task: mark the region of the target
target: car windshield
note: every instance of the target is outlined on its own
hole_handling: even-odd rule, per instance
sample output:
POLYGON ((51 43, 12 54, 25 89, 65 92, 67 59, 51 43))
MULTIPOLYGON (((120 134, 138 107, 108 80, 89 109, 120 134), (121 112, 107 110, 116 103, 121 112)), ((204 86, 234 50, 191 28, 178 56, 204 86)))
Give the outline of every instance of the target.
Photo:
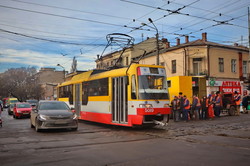
POLYGON ((10 100, 10 103, 17 103, 19 101, 17 100, 10 100))
POLYGON ((69 108, 66 103, 60 102, 42 102, 41 104, 40 102, 39 109, 40 110, 68 110, 69 108))
POLYGON ((17 108, 30 108, 32 106, 29 104, 17 104, 17 108))
POLYGON ((27 100, 28 103, 33 104, 35 104, 39 101, 35 100, 27 100))

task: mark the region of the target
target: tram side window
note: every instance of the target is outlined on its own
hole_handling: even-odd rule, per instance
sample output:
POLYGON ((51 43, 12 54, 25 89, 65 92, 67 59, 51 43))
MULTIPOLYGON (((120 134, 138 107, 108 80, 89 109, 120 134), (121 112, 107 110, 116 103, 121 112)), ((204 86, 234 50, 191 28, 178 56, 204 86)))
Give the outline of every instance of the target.
POLYGON ((69 102, 72 106, 73 102, 73 85, 69 85, 68 88, 68 92, 69 102))
POLYGON ((69 103, 72 104, 73 104, 73 85, 67 85, 69 86, 64 86, 59 88, 59 97, 62 98, 69 98, 69 103))
POLYGON ((91 81, 89 81, 88 91, 88 95, 91 96, 107 96, 108 94, 108 78, 104 78, 104 79, 95 80, 91 81))
POLYGON ((82 105, 87 105, 88 101, 88 86, 89 82, 83 82, 82 85, 82 105))
POLYGON ((136 99, 136 82, 135 75, 132 75, 132 80, 131 93, 131 99, 136 99))

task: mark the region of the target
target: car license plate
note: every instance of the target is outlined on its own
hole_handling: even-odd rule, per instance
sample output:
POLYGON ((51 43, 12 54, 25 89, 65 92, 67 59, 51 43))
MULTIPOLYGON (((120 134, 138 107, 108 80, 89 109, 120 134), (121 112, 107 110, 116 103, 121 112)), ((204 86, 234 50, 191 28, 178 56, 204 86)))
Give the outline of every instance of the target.
POLYGON ((25 115, 30 114, 28 113, 22 113, 25 115))
POLYGON ((62 121, 56 121, 55 124, 66 124, 68 122, 62 121))

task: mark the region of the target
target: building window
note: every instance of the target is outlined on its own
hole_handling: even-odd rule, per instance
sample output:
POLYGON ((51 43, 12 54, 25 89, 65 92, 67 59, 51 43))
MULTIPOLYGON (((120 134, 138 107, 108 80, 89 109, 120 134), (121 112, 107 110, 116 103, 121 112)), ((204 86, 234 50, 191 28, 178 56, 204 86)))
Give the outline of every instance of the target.
POLYGON ((201 66, 202 58, 193 58, 193 75, 200 75, 201 71, 201 66))
POLYGON ((246 77, 247 73, 247 61, 243 61, 243 68, 242 69, 243 77, 246 77))
POLYGON ((219 58, 219 72, 224 72, 224 58, 219 58))
POLYGON ((129 59, 130 58, 126 57, 126 64, 124 65, 128 66, 129 64, 129 59))
POLYGON ((236 71, 236 59, 232 59, 231 62, 231 72, 235 73, 236 71))
POLYGON ((176 60, 172 60, 172 73, 176 73, 176 60))

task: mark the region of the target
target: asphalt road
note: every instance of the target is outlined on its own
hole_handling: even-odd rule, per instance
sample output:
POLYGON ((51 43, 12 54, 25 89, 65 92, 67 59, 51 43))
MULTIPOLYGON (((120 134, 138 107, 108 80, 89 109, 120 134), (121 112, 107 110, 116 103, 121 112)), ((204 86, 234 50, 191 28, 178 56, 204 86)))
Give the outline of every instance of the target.
POLYGON ((137 129, 113 126, 99 124, 82 121, 79 122, 79 127, 78 131, 62 130, 48 130, 38 133, 30 127, 29 119, 13 119, 5 110, 2 114, 3 126, 0 130, 0 166, 27 166, 31 165, 42 166, 61 166, 70 165, 75 166, 79 165, 83 166, 88 165, 93 166, 132 166, 136 165, 140 166, 153 165, 176 165, 205 166, 207 165, 246 166, 250 165, 250 114, 242 114, 239 116, 226 116, 212 120, 201 121, 179 122, 177 123, 170 121, 169 125, 164 129, 156 127, 151 129, 137 129))

